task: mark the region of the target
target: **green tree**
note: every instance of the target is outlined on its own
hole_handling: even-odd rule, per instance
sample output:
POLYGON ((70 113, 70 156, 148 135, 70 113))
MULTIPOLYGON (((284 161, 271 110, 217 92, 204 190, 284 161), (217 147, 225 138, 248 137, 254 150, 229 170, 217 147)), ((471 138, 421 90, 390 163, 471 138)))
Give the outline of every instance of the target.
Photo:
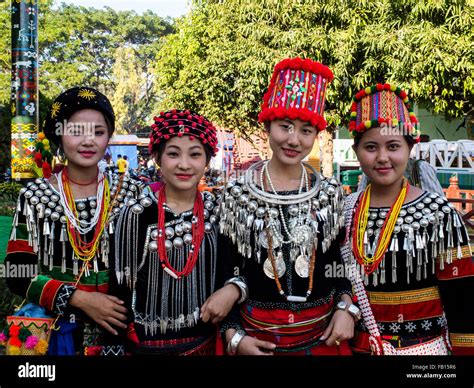
POLYGON ((0 103, 4 103, 10 99, 11 91, 10 92, 11 66, 11 24, 10 20, 11 16, 10 8, 8 2, 0 3, 0 86, 0 103))
MULTIPOLYGON (((443 114, 449 119, 471 113, 474 87, 472 78, 473 62, 473 10, 466 1, 414 0, 382 0, 375 2, 367 0, 338 0, 316 1, 271 0, 245 1, 238 0, 212 1, 193 1, 192 12, 178 24, 176 34, 169 36, 157 57, 157 87, 164 95, 159 108, 188 106, 199 111, 218 123, 241 134, 259 133, 260 128, 256 124, 256 116, 260 108, 261 98, 268 83, 274 64, 283 58, 291 56, 307 57, 323 62, 333 70, 335 78, 327 93, 326 115, 330 131, 345 123, 352 96, 357 90, 370 84, 383 81, 395 83, 409 90, 413 99, 434 112, 443 114)), ((329 163, 324 171, 327 175, 332 173, 329 163)))
MULTIPOLYGON (((149 120, 158 97, 153 86, 154 79, 150 69, 154 64, 156 53, 160 50, 162 37, 174 31, 172 20, 162 18, 150 11, 139 15, 132 11, 116 11, 110 8, 100 10, 63 4, 53 9, 53 0, 39 0, 38 9, 40 111, 40 123, 42 123, 51 100, 67 88, 79 85, 88 85, 97 88, 115 101, 118 118, 124 118, 127 114, 131 115, 126 124, 126 128, 142 127, 149 120), (117 60, 124 62, 120 54, 131 50, 134 55, 134 66, 140 79, 140 92, 134 90, 127 81, 127 88, 118 85, 128 80, 124 77, 117 79, 113 78, 117 60), (115 92, 121 88, 121 97, 115 92), (133 97, 127 94, 132 93, 133 97)), ((10 1, 0 2, 0 141, 0 165, 9 166, 10 113, 11 45, 11 24, 10 1)))
POLYGON ((78 6, 63 4, 57 9, 44 16, 43 27, 40 31, 40 84, 46 95, 55 96, 65 89, 80 84, 85 84, 99 89, 111 95, 117 86, 117 82, 113 77, 113 70, 117 57, 117 50, 129 47, 134 49, 141 67, 146 70, 160 46, 161 37, 171 32, 172 28, 171 22, 160 17, 150 11, 146 12, 142 15, 138 15, 133 11, 116 11, 108 7, 100 10, 78 6))
POLYGON ((143 73, 134 49, 130 47, 119 48, 116 52, 116 58, 113 70, 113 77, 117 85, 111 101, 114 107, 116 114, 116 129, 118 134, 135 133, 139 129, 147 125, 148 111, 150 107, 150 92, 152 81, 148 75, 143 73))
POLYGON ((9 162, 10 158, 10 129, 9 131, 11 117, 10 106, 9 102, 11 93, 10 81, 11 77, 11 63, 10 12, 9 8, 6 3, 0 3, 0 170, 3 170, 9 162))

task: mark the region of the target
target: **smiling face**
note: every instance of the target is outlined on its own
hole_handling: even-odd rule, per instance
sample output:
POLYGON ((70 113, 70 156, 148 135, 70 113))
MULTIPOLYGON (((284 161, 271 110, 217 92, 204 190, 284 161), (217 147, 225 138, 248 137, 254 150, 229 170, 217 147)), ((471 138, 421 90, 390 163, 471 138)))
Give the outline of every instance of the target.
POLYGON ((298 119, 293 120, 287 119, 282 120, 275 120, 270 123, 269 128, 269 143, 273 153, 272 160, 276 161, 280 164, 288 166, 292 166, 299 165, 302 160, 310 153, 317 135, 317 129, 308 122, 304 122, 298 119))
POLYGON ((395 135, 387 134, 379 128, 373 128, 363 133, 359 143, 353 147, 359 161, 361 168, 373 185, 391 187, 389 186, 399 185, 403 177, 409 157, 411 149, 406 140, 402 135, 395 135))
POLYGON ((206 152, 202 143, 195 139, 191 140, 189 136, 174 136, 167 140, 159 158, 158 162, 161 168, 161 173, 167 185, 174 190, 188 190, 195 189, 204 174, 207 163, 207 159, 206 152))
POLYGON ((61 137, 61 143, 65 156, 68 161, 68 165, 74 168, 85 168, 96 167, 99 161, 102 159, 107 147, 109 139, 109 129, 103 114, 98 111, 90 109, 86 109, 75 112, 69 119, 68 126, 61 137))

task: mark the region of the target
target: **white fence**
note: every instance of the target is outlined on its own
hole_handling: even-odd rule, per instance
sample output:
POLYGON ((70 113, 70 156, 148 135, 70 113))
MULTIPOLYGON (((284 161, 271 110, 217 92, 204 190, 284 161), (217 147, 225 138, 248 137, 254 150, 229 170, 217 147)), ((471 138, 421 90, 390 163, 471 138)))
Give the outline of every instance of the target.
POLYGON ((422 143, 416 144, 412 151, 412 156, 418 159, 426 159, 431 165, 437 169, 455 169, 466 170, 466 172, 474 172, 474 141, 468 140, 449 141, 441 140, 434 140, 427 143, 422 143))
MULTIPOLYGON (((447 141, 443 140, 435 140, 425 143, 419 143, 414 146, 412 150, 411 156, 417 159, 424 159, 437 169, 458 169, 474 172, 474 141, 470 140, 447 141)), ((359 166, 356 156, 352 148, 353 140, 349 139, 334 139, 334 162, 338 165, 345 167, 355 167, 359 166)))

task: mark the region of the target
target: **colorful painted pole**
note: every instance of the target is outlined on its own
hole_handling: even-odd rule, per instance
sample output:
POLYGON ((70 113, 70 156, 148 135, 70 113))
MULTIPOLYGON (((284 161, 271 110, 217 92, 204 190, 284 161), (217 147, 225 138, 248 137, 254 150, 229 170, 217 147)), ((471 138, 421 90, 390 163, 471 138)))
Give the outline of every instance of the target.
POLYGON ((30 178, 34 177, 32 152, 34 152, 38 129, 39 117, 39 105, 37 78, 38 39, 37 28, 37 12, 38 8, 37 0, 11 0, 12 38, 12 84, 11 107, 12 111, 11 132, 12 179, 30 178))

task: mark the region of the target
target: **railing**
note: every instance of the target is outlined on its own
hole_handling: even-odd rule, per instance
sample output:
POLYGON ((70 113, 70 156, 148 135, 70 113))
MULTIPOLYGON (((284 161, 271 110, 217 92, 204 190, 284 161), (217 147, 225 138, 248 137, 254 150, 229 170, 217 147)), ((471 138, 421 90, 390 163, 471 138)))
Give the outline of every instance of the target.
POLYGON ((433 140, 427 143, 418 143, 413 147, 412 154, 416 159, 422 159, 426 160, 434 167, 438 169, 447 169, 451 168, 462 169, 466 169, 466 171, 474 172, 474 141, 468 140, 449 141, 441 140, 433 140))

